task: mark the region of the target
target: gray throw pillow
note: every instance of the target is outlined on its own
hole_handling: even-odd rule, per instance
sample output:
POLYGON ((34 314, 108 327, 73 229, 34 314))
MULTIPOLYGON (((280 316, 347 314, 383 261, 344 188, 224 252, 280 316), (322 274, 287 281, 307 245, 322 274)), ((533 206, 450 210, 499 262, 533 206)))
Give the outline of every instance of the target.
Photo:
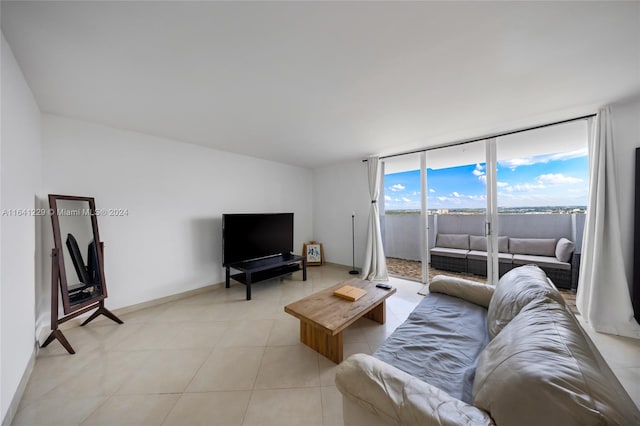
POLYGON ((570 262, 573 253, 575 248, 575 243, 565 238, 561 238, 557 243, 555 251, 555 255, 558 260, 562 262, 570 262))

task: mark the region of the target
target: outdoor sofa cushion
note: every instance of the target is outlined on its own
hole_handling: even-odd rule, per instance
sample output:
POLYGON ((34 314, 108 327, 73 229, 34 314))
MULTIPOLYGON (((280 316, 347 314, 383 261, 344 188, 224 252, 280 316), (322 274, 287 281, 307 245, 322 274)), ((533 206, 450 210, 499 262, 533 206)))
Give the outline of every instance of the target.
POLYGON ((469 234, 438 234, 436 240, 436 247, 458 249, 469 250, 469 234))
POLYGON ((465 249, 447 248, 440 247, 436 247, 430 250, 431 255, 442 256, 456 258, 460 258, 464 259, 469 251, 469 250, 465 249))
POLYGON ((557 239, 552 238, 548 239, 544 238, 509 238, 509 252, 515 254, 546 256, 556 256, 556 249, 557 239))
MULTIPOLYGON (((470 235, 470 249, 477 251, 487 251, 487 238, 483 236, 470 235)), ((503 236, 498 236, 498 251, 502 253, 508 253, 509 251, 508 249, 509 237, 503 236)))
POLYGON ((566 270, 571 270, 571 264, 566 262, 562 262, 558 260, 555 256, 535 256, 529 255, 513 254, 513 263, 516 265, 520 265, 535 264, 541 267, 553 268, 557 269, 566 270))
MULTIPOLYGON (((487 251, 482 251, 472 250, 467 253, 467 258, 471 260, 475 260, 486 261, 487 257, 487 251)), ((507 253, 498 253, 500 263, 512 263, 514 255, 507 253)))

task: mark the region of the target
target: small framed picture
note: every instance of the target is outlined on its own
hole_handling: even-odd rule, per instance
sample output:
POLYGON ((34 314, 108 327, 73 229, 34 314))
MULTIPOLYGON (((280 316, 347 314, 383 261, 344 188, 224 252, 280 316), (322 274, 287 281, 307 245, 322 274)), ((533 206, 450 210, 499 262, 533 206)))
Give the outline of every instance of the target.
POLYGON ((314 241, 309 241, 311 242, 303 244, 303 254, 306 258, 308 266, 316 266, 324 264, 324 258, 322 244, 314 241))

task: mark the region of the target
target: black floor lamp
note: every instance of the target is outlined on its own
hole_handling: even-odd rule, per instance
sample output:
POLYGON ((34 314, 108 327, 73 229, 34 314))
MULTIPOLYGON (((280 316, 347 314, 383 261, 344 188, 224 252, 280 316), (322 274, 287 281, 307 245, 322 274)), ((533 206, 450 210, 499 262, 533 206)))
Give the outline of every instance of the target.
POLYGON ((355 230, 354 226, 355 220, 355 212, 352 212, 352 270, 350 270, 348 274, 355 275, 359 274, 359 271, 356 269, 355 264, 355 230))

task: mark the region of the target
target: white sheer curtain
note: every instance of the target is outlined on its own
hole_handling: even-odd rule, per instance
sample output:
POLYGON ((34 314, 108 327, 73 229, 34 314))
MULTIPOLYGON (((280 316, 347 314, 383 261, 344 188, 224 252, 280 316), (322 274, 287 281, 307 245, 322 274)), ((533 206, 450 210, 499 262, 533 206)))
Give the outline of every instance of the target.
POLYGON ((609 107, 598 111, 593 123, 589 146, 589 201, 583 240, 579 281, 576 300, 578 310, 595 331, 606 333, 640 338, 640 327, 633 317, 633 311, 623 257, 621 241, 620 218, 617 200, 615 167, 613 151, 613 134, 609 107))
POLYGON ((369 157, 367 162, 369 189, 371 200, 371 204, 368 228, 368 235, 362 274, 363 279, 375 281, 388 281, 388 274, 384 252, 380 224, 378 203, 380 184, 379 157, 369 157))

